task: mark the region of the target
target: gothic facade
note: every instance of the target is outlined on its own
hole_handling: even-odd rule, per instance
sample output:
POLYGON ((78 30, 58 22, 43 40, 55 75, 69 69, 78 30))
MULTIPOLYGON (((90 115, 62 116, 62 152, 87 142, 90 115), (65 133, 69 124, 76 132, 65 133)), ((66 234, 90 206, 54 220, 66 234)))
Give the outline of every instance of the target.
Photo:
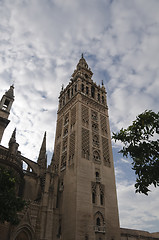
MULTIPOLYGON (((44 136, 37 161, 36 163, 22 155, 18 150, 18 144, 16 141, 16 130, 14 130, 9 141, 9 148, 0 145, 0 165, 10 168, 14 171, 15 175, 20 181, 18 193, 25 199, 30 201, 29 206, 19 213, 20 221, 19 226, 12 226, 8 223, 0 224, 0 239, 5 240, 103 240, 150 239, 159 239, 158 234, 154 235, 136 230, 120 229, 118 211, 113 160, 111 142, 108 112, 106 93, 104 85, 98 86, 92 79, 92 72, 83 56, 82 56, 67 86, 60 91, 57 122, 54 152, 50 166, 47 166, 46 147, 46 132, 44 136), (23 169, 22 164, 23 160, 27 165, 27 170, 23 169)), ((12 86, 3 96, 0 103, 0 140, 2 139, 4 131, 9 122, 8 118, 14 99, 14 87, 12 86)))

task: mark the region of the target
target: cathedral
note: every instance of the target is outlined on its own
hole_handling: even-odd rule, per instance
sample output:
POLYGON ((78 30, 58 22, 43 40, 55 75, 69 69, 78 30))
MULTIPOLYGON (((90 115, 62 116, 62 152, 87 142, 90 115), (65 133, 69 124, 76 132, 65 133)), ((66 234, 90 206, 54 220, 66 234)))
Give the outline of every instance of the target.
MULTIPOLYGON (((29 206, 19 213, 20 222, 16 227, 8 223, 0 224, 0 239, 3 240, 111 240, 134 240, 138 239, 155 240, 159 239, 159 233, 155 233, 151 234, 143 231, 120 228, 119 221, 118 209, 112 151, 106 92, 104 85, 97 85, 92 79, 93 74, 82 54, 82 56, 67 86, 61 89, 57 114, 57 122, 53 156, 50 165, 47 165, 46 144, 46 134, 45 132, 37 162, 31 160, 22 155, 18 149, 19 145, 16 141, 16 130, 14 130, 9 141, 8 148, 0 145, 0 165, 13 170, 18 182, 18 194, 30 202, 29 206), (27 169, 23 169, 23 161, 27 165, 27 169)), ((0 102, 0 143, 5 129, 9 123, 9 116, 14 100, 14 86, 10 86, 10 89, 4 93, 0 102)))

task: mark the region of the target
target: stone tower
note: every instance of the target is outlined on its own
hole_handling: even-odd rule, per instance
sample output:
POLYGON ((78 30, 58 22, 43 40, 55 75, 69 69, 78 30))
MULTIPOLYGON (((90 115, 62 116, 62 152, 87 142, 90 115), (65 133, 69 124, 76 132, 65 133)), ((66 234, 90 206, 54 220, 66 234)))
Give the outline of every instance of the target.
POLYGON ((0 102, 0 142, 1 142, 5 128, 6 128, 10 121, 8 119, 8 115, 9 117, 11 107, 14 100, 14 87, 12 86, 9 87, 11 88, 7 91, 5 93, 2 97, 1 101, 0 102))
POLYGON ((59 98, 59 103, 55 143, 54 156, 52 162, 52 169, 59 177, 59 189, 57 197, 56 207, 59 211, 59 218, 56 223, 58 231, 57 239, 70 240, 102 240, 106 239, 113 240, 119 240, 120 236, 118 212, 114 171, 111 142, 106 94, 104 85, 98 86, 92 79, 93 74, 86 61, 82 55, 69 83, 66 88, 62 88, 59 98))

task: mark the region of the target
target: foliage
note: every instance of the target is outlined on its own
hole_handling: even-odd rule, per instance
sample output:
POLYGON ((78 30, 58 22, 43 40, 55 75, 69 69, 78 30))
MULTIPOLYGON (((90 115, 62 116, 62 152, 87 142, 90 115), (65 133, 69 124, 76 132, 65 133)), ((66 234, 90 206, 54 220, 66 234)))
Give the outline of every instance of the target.
POLYGON ((113 138, 115 141, 119 140, 124 143, 124 147, 118 152, 122 153, 126 157, 130 156, 133 160, 132 164, 132 168, 137 176, 135 186, 136 192, 143 193, 147 195, 150 190, 148 188, 152 183, 155 187, 159 185, 159 139, 155 140, 154 137, 155 133, 159 134, 159 112, 157 113, 150 110, 147 110, 141 114, 137 116, 136 120, 126 129, 122 129, 117 133, 113 133, 113 138))
POLYGON ((16 191, 15 184, 16 186, 16 179, 14 176, 13 172, 9 170, 2 167, 0 167, 0 222, 3 223, 6 221, 11 223, 11 224, 15 225, 19 223, 17 212, 20 212, 25 207, 26 203, 26 202, 19 197, 17 196, 16 191))

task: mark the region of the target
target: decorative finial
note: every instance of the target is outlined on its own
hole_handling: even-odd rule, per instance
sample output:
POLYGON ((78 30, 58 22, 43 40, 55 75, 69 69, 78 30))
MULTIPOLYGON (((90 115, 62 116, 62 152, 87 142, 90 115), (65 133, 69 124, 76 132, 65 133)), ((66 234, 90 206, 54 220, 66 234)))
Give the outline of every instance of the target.
POLYGON ((81 56, 83 59, 83 52, 81 56))
POLYGON ((64 86, 64 84, 62 84, 61 92, 62 90, 63 92, 64 86))
POLYGON ((102 81, 102 86, 104 86, 103 79, 102 81))

